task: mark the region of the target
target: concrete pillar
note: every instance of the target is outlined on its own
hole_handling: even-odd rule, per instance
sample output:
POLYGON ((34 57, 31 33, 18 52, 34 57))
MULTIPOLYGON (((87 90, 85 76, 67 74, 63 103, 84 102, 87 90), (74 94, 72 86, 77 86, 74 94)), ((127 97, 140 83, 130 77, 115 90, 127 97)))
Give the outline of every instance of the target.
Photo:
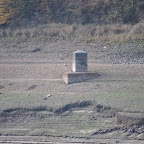
POLYGON ((78 50, 74 52, 73 55, 73 59, 72 72, 87 72, 87 53, 84 51, 78 50))

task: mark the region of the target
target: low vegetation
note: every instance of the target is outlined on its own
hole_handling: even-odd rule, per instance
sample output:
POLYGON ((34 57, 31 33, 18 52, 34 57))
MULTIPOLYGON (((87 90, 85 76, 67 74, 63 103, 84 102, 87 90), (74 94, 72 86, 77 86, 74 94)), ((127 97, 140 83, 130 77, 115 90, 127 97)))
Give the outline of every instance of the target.
MULTIPOLYGON (((64 41, 62 40, 69 41, 83 41, 87 43, 98 41, 102 41, 115 42, 137 41, 143 41, 144 39, 144 22, 140 22, 142 23, 134 24, 136 25, 124 24, 100 25, 79 25, 75 24, 71 25, 61 24, 50 24, 40 25, 36 27, 28 28, 18 28, 14 29, 12 28, 0 29, 0 39, 11 39, 16 40, 18 39, 24 41, 32 39, 42 40, 51 41, 64 41)), ((37 48, 33 51, 38 51, 41 49, 37 48)))
POLYGON ((34 25, 54 22, 57 23, 73 24, 74 23, 84 24, 93 23, 97 24, 97 23, 101 24, 122 23, 129 23, 133 24, 138 22, 142 20, 143 18, 144 8, 144 4, 143 0, 64 0, 24 0, 26 1, 18 0, 0 0, 0 24, 11 24, 16 26, 23 25, 27 26, 28 25, 34 25))
MULTIPOLYGON (((123 1, 115 0, 83 0, 85 1, 77 0, 65 0, 67 1, 59 0, 25 0, 27 1, 16 0, 8 1, 0 0, 0 39, 5 38, 9 38, 18 39, 22 42, 31 38, 35 38, 38 40, 54 41, 61 40, 72 41, 76 40, 80 41, 84 41, 88 43, 96 41, 105 41, 114 42, 118 41, 122 42, 127 41, 144 41, 144 24, 143 20, 144 6, 144 2, 141 0, 126 0, 128 1, 122 0, 123 1)), ((40 49, 35 49, 36 52, 40 51, 40 49)))
POLYGON ((67 104, 64 106, 55 110, 55 113, 58 114, 65 113, 63 112, 69 111, 73 108, 81 108, 86 107, 92 105, 92 102, 90 101, 81 101, 83 102, 78 102, 67 104))

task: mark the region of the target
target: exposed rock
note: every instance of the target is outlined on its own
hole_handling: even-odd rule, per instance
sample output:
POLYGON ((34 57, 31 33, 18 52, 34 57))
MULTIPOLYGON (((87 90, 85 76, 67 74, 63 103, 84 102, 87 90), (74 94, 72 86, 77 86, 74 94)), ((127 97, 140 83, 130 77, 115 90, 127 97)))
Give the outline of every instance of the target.
POLYGON ((49 94, 44 98, 42 99, 44 100, 46 100, 53 95, 49 94))
POLYGON ((144 140, 144 133, 140 134, 136 137, 139 138, 137 139, 144 140))
POLYGON ((38 85, 32 85, 26 90, 28 91, 36 88, 38 85))

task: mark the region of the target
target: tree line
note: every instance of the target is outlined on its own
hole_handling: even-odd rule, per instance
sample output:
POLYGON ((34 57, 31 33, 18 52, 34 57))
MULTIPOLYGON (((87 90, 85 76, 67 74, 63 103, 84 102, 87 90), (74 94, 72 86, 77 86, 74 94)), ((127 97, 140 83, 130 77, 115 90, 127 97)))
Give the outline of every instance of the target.
POLYGON ((28 23, 40 24, 56 22, 54 23, 62 23, 71 24, 75 23, 82 24, 101 24, 122 23, 128 23, 133 24, 143 20, 144 18, 144 1, 142 0, 0 0, 0 23, 1 25, 5 24, 7 25, 11 24, 20 25, 28 23))

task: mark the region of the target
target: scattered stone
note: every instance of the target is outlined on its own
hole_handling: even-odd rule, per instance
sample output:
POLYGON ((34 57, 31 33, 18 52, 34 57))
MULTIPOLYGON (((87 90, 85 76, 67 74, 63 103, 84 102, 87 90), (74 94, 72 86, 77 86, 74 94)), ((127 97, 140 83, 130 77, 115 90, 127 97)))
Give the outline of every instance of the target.
POLYGON ((102 48, 106 49, 108 47, 105 46, 102 48))
POLYGON ((92 133, 92 135, 104 134, 113 132, 114 131, 120 130, 120 128, 119 127, 116 127, 112 128, 104 130, 100 130, 92 133))
POLYGON ((0 84, 0 89, 3 89, 4 87, 5 86, 1 86, 0 84))
POLYGON ((144 141, 144 134, 143 136, 144 132, 144 126, 139 126, 141 127, 137 126, 133 126, 131 127, 125 128, 121 128, 122 131, 125 132, 127 137, 129 137, 134 138, 132 137, 136 138, 137 137, 138 139, 139 135, 141 140, 143 138, 144 141))
POLYGON ((49 98, 44 97, 46 98, 43 98, 43 100, 47 100, 49 98))
POLYGON ((134 133, 135 131, 135 129, 134 128, 130 128, 129 131, 130 132, 134 133))
POLYGON ((31 51, 33 52, 40 52, 42 50, 39 48, 35 48, 35 49, 31 51))
POLYGON ((38 85, 32 85, 26 90, 28 91, 36 88, 38 85))
POLYGON ((15 84, 13 83, 9 83, 9 86, 13 86, 15 84))
POLYGON ((49 94, 46 96, 47 98, 52 96, 53 95, 49 94))
POLYGON ((144 133, 144 128, 142 127, 131 127, 131 129, 130 127, 128 131, 130 132, 139 134, 144 133))
POLYGON ((46 100, 53 95, 49 94, 44 98, 42 99, 44 100, 46 100))

